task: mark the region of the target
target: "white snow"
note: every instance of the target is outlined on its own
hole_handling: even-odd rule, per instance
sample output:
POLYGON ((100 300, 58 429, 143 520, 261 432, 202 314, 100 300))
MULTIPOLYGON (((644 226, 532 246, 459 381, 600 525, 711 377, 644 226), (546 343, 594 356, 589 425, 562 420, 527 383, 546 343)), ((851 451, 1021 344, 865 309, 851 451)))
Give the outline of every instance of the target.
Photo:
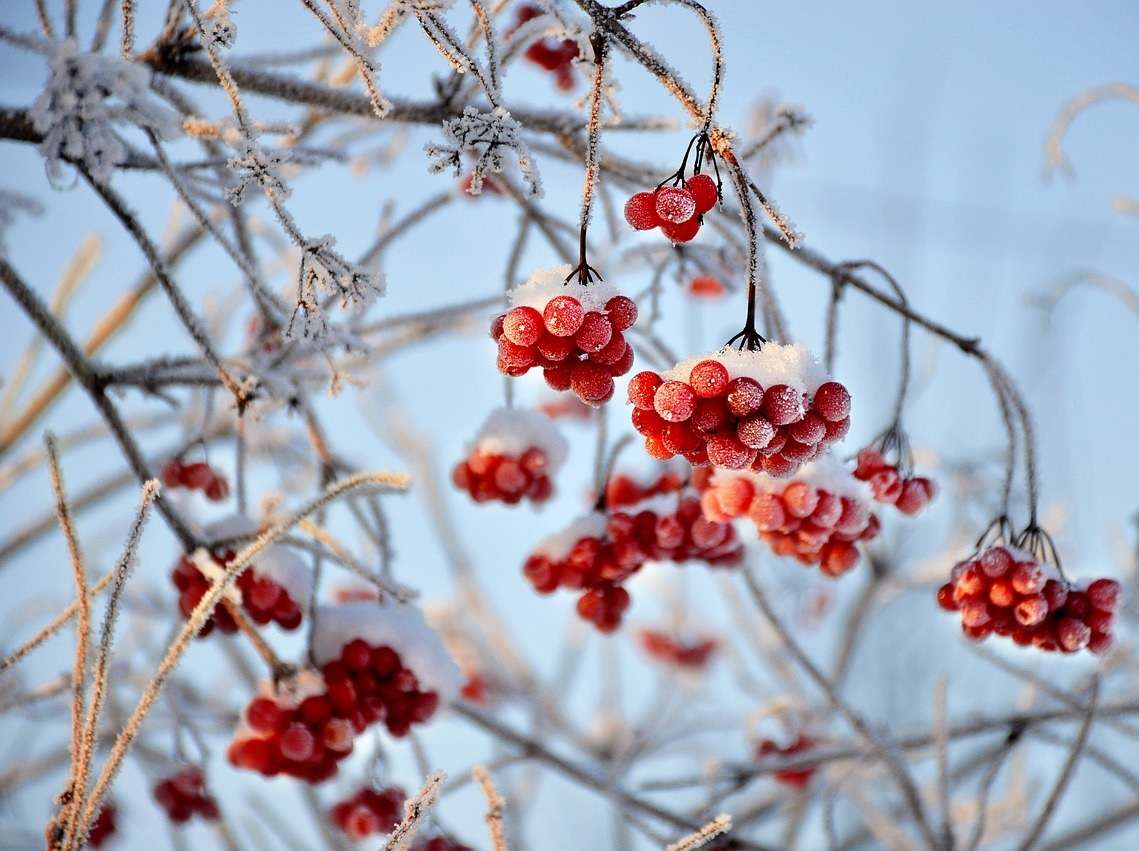
POLYGON ((736 478, 746 478, 760 491, 781 493, 785 487, 793 481, 803 481, 837 496, 850 498, 868 505, 872 500, 872 492, 868 483, 859 480, 830 452, 813 461, 803 465, 792 478, 777 478, 750 470, 730 470, 717 468, 711 479, 713 487, 736 478))
POLYGON ((559 295, 567 295, 576 298, 587 312, 594 311, 603 312, 608 301, 620 293, 615 287, 600 280, 583 286, 576 276, 566 282, 573 269, 568 263, 554 268, 541 269, 534 271, 526 282, 510 290, 507 294, 511 307, 528 306, 542 312, 546 304, 553 298, 559 295))
POLYGON ((498 454, 511 456, 516 458, 532 447, 542 450, 545 454, 551 475, 559 469, 565 461, 568 453, 568 444, 549 417, 530 409, 501 407, 492 411, 477 434, 472 449, 485 454, 498 454))
POLYGON ((687 382, 692 368, 703 360, 716 360, 724 365, 731 378, 749 377, 755 380, 765 389, 777 384, 784 384, 813 395, 819 386, 831 380, 817 358, 802 343, 782 344, 767 342, 757 351, 740 350, 725 348, 718 351, 685 359, 661 375, 666 380, 675 380, 687 382))
POLYGON ((561 531, 549 536, 540 542, 532 553, 536 555, 542 555, 555 561, 564 559, 580 538, 591 537, 601 538, 605 533, 607 526, 605 514, 594 511, 577 519, 561 531))
POLYGON ((178 116, 154 97, 150 90, 150 73, 143 64, 123 61, 117 57, 79 51, 74 38, 58 42, 51 59, 51 75, 43 91, 32 105, 29 116, 35 129, 45 136, 39 147, 46 160, 49 179, 55 184, 61 179, 65 159, 81 162, 97 183, 107 184, 115 168, 127 160, 128 150, 118 134, 116 126, 135 125, 151 131, 161 138, 171 138, 181 132, 178 116))
POLYGON ((428 625, 420 608, 413 604, 402 604, 389 599, 378 602, 352 602, 318 607, 313 645, 314 659, 318 665, 339 657, 344 645, 359 637, 373 646, 389 646, 400 655, 402 663, 413 671, 424 688, 436 691, 442 700, 449 700, 456 695, 463 682, 461 671, 446 649, 439 635, 428 625))

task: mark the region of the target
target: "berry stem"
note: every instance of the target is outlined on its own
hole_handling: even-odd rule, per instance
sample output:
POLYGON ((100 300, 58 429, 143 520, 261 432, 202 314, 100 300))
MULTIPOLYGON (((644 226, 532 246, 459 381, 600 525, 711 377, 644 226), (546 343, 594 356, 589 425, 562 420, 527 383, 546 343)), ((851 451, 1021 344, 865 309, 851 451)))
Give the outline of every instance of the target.
POLYGON ((587 262, 587 234, 592 211, 592 202, 599 171, 598 150, 601 130, 600 123, 605 75, 605 62, 608 51, 608 40, 600 29, 595 29, 590 38, 594 54, 594 72, 587 132, 586 158, 579 232, 579 263, 566 279, 567 283, 576 275, 580 284, 584 286, 592 282, 592 276, 596 275, 599 280, 603 280, 602 275, 587 262))

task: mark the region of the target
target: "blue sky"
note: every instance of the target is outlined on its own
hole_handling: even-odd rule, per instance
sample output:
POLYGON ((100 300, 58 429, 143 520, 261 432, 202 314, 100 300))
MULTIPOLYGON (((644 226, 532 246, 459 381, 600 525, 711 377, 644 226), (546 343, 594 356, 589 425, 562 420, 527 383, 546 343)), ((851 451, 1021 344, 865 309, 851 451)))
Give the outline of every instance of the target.
MULTIPOLYGON (((722 24, 727 67, 720 119, 742 131, 752 102, 767 95, 803 105, 815 122, 770 184, 773 195, 804 232, 808 244, 835 260, 873 258, 894 273, 917 308, 982 341, 1013 371, 1037 419, 1045 509, 1064 512, 1058 539, 1070 573, 1113 572, 1117 542, 1134 540, 1137 457, 1131 438, 1139 424, 1137 319, 1100 292, 1072 293, 1047 323, 1026 301, 1074 269, 1094 269, 1139 285, 1139 221, 1111 211, 1114 195, 1139 196, 1139 110, 1121 103, 1095 107, 1077 122, 1066 143, 1076 179, 1043 180, 1045 134, 1064 101, 1090 85, 1139 79, 1139 6, 1132 2, 1098 2, 1081 9, 1059 2, 779 4, 734 0, 710 4, 722 24)), ((48 293, 80 238, 93 231, 105 241, 102 260, 72 308, 70 323, 80 334, 143 269, 137 252, 85 185, 60 194, 48 187, 38 153, 27 145, 0 142, 0 186, 39 198, 49 211, 9 232, 10 260, 41 293, 48 293)), ((455 203, 397 245, 384 259, 390 294, 374 309, 377 317, 498 292, 516 215, 504 202, 455 203)), ((517 569, 533 541, 573 514, 588 473, 591 436, 572 426, 573 455, 559 501, 539 513, 472 507, 447 490, 461 537, 507 621, 540 659, 551 659, 571 618, 569 598, 535 599, 517 569)), ((446 471, 501 393, 489 342, 477 332, 399 354, 384 371, 446 471)), ((449 177, 428 175, 421 146, 439 133, 414 127, 396 167, 363 175, 332 163, 298 181, 290 205, 306 233, 334 233, 348 257, 368 245, 386 200, 400 212, 452 184, 449 177)), ((1000 448, 1001 432, 990 392, 977 365, 915 331, 915 392, 906 420, 916 445, 957 461, 1000 448)), ((879 430, 893 400, 897 322, 852 294, 844 305, 837 372, 857 399, 851 450, 879 430)), ((902 707, 908 686, 919 691, 968 655, 924 646, 914 635, 930 612, 874 627, 884 642, 899 631, 914 643, 894 660, 864 659, 855 697, 865 709, 919 722, 925 708, 902 707)), ((451 576, 418 502, 412 497, 392 506, 399 574, 434 595, 445 593, 451 576)), ((238 54, 317 44, 317 25, 298 3, 246 3, 237 4, 238 54)), ((771 275, 796 337, 821 349, 827 282, 772 250, 771 275)), ((705 39, 684 12, 653 5, 638 16, 634 29, 657 45, 700 91, 706 84, 705 39)), ((381 53, 380 85, 391 94, 429 97, 431 74, 446 70, 417 34, 405 27, 381 53)), ((191 348, 162 300, 155 297, 102 356, 114 364, 191 348)), ((363 467, 398 468, 404 463, 368 429, 357 405, 383 404, 374 391, 351 392, 320 407, 337 425, 337 440, 363 467)), ((61 599, 68 580, 61 540, 51 540, 27 551, 4 570, 38 598, 61 599)), ((596 798, 574 792, 563 806, 542 805, 553 848, 580 847, 563 837, 580 818, 598 844, 609 841, 608 817, 596 798)), ((46 78, 43 60, 0 43, 0 105, 28 106, 46 78)), ((231 293, 239 278, 221 253, 210 248, 181 267, 178 279, 198 302, 231 293)), ((166 231, 171 194, 151 175, 123 175, 115 180, 156 237, 166 231)), ((615 67, 628 113, 679 115, 667 96, 640 70, 621 60, 615 67)), ((84 517, 80 528, 97 558, 112 558, 133 495, 84 517)), ((0 495, 1 526, 14 528, 49 505, 47 482, 37 474, 0 495)), ((507 101, 571 108, 573 103, 530 69, 518 68, 506 78, 507 101)), ((683 132, 635 137, 613 134, 612 147, 672 167, 686 140, 683 132)), ((543 204, 575 219, 580 174, 539 157, 548 192, 543 204)), ((699 345, 710 350, 738 328, 742 304, 711 306, 698 317, 699 345)), ((170 542, 158 521, 151 527, 139 573, 164 593, 170 542)), ((479 753, 455 722, 444 722, 427 744, 457 769, 479 753)), ((0 313, 0 363, 11 364, 29 341, 29 326, 13 309, 0 313)), ((936 511, 904 534, 916 554, 937 552, 948 512, 936 511)), ((73 454, 67 474, 77 488, 106 469, 109 448, 102 446, 73 454)), ((54 409, 46 424, 61 431, 93 419, 88 401, 74 393, 54 409)), ((478 798, 464 793, 444 815, 473 839, 481 837, 478 798)), ((688 348, 692 330, 676 293, 666 299, 666 332, 675 349, 688 348)), ((636 653, 622 653, 630 708, 648 677, 636 653)), ((35 27, 31 2, 5 4, 0 23, 19 31, 35 27)), ((593 683, 614 651, 593 638, 587 645, 593 683)), ((683 591, 702 602, 712 593, 702 571, 688 570, 683 591)), ((208 115, 226 115, 224 102, 199 87, 187 89, 208 115)), ((64 644, 43 651, 42 679, 67 665, 64 644)), ((782 565, 788 606, 804 592, 804 579, 782 565)), ((10 600, 0 604, 0 624, 32 627, 10 600)), ((523 267, 551 264, 546 246, 532 239, 523 267)), ((0 751, 31 726, 3 720, 0 751)), ((538 378, 526 378, 518 391, 524 401, 545 398, 538 378)), ((573 701, 583 713, 595 708, 600 690, 586 687, 573 701)), ((1 815, 43 813, 42 802, 29 798, 1 815)), ((254 99, 255 116, 281 117, 280 105, 254 99)), ((143 3, 140 43, 154 32, 149 5, 143 3)), ((743 746, 738 732, 716 741, 722 754, 743 746)), ((952 622, 937 620, 941 644, 957 641, 952 622)), ((197 648, 189 663, 208 671, 208 649, 197 648)), ((966 685, 961 704, 988 705, 966 685)), ((131 811, 140 826, 153 818, 140 803, 131 811)), ((652 619, 651 593, 633 618, 652 619)), ((631 293, 645 284, 641 278, 615 282, 631 293)), ((614 426, 627 422, 619 404, 609 413, 614 426)), ((274 488, 275 478, 259 473, 253 483, 274 488)), ((824 631, 812 639, 823 653, 830 637, 824 631)), ((1089 779, 1084 795, 1103 798, 1089 779)), ((170 430, 154 446, 177 439, 170 430)))

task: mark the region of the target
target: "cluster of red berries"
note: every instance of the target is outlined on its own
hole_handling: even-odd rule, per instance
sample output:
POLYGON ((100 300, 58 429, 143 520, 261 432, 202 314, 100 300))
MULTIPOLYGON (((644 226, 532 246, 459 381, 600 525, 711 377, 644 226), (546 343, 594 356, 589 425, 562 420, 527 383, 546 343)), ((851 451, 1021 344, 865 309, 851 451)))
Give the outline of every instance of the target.
POLYGON ((513 506, 525 498, 536 504, 544 502, 552 495, 553 487, 547 472, 547 458, 542 450, 532 447, 516 458, 506 455, 485 453, 475 449, 452 469, 452 481, 459 488, 467 492, 476 502, 500 501, 513 506))
POLYGON ((405 736, 413 724, 426 722, 440 705, 437 692, 421 690, 415 673, 403 665, 399 653, 389 646, 373 646, 359 638, 345 643, 339 657, 322 665, 319 676, 309 673, 310 681, 295 698, 284 695, 276 699, 265 696, 254 698, 245 711, 247 729, 230 744, 229 759, 234 765, 268 775, 285 774, 316 784, 335 774, 338 763, 352 751, 355 736, 374 723, 382 722, 392 736, 405 736))
POLYGON ((647 629, 643 629, 639 634, 640 643, 645 652, 651 657, 673 667, 690 670, 701 670, 707 666, 712 656, 719 647, 719 643, 713 639, 709 639, 687 642, 677 638, 667 632, 647 629))
POLYGON ((611 632, 618 627, 631 600, 622 584, 649 560, 681 562, 696 559, 714 566, 737 565, 742 557, 742 548, 730 524, 707 521, 702 515, 699 500, 695 495, 657 498, 640 506, 608 513, 594 512, 580 519, 563 532, 548 539, 526 561, 523 572, 537 592, 547 594, 561 588, 585 591, 576 604, 578 614, 604 632, 611 632))
POLYGON ((389 833, 402 819, 404 801, 406 796, 403 790, 393 786, 378 791, 370 787, 361 789, 353 796, 334 805, 329 813, 330 820, 352 840, 358 841, 370 835, 389 833))
POLYGON ((182 488, 201 491, 210 501, 217 502, 225 500, 229 494, 229 484, 225 477, 205 462, 184 463, 180 458, 174 458, 166 463, 161 472, 162 483, 168 488, 182 488))
POLYGON ((455 485, 466 492, 477 502, 497 500, 513 506, 525 498, 535 504, 545 502, 553 492, 552 478, 564 461, 569 448, 548 417, 534 411, 503 407, 493 411, 481 428, 465 459, 457 464, 452 471, 452 479, 455 485))
POLYGON ((172 822, 179 824, 187 822, 196 814, 209 821, 216 820, 219 816, 219 810, 215 798, 206 792, 204 775, 201 769, 195 766, 189 766, 154 786, 153 794, 172 822))
MULTIPOLYGON (((293 631, 301 624, 303 616, 301 608, 284 587, 270 578, 258 575, 251 565, 238 575, 235 584, 243 609, 256 624, 263 625, 274 622, 283 629, 293 631)), ((179 593, 179 610, 183 618, 187 619, 211 586, 211 581, 188 556, 183 555, 172 570, 171 579, 179 593)), ((234 634, 238 627, 226 606, 217 606, 197 634, 200 638, 209 635, 215 627, 224 634, 234 634)), ((212 555, 220 573, 226 563, 232 561, 236 554, 230 550, 212 555)))
MULTIPOLYGON (((759 742, 756 747, 756 758, 761 759, 765 757, 785 757, 804 752, 811 749, 815 743, 812 739, 800 733, 790 744, 782 746, 772 740, 766 739, 759 742)), ((777 781, 801 791, 808 785, 815 772, 815 768, 810 767, 799 769, 791 769, 775 772, 772 777, 777 781)))
MULTIPOLYGON (((502 373, 514 377, 523 375, 534 367, 541 367, 547 384, 555 390, 571 390, 587 405, 598 408, 612 397, 614 390, 613 378, 630 372, 633 362, 633 350, 622 334, 636 322, 637 308, 632 299, 619 295, 610 296, 601 309, 587 309, 578 297, 564 293, 545 300, 540 310, 531 305, 519 305, 493 320, 490 336, 498 343, 497 366, 502 373)), ((580 296, 589 286, 577 285, 576 290, 580 296)))
POLYGON ((709 174, 696 174, 679 185, 662 185, 655 190, 636 193, 627 200, 624 210, 625 217, 630 226, 639 231, 649 230, 659 227, 664 235, 675 243, 684 243, 693 239, 700 229, 703 215, 715 206, 719 198, 719 191, 715 181, 709 174))
MULTIPOLYGON (((751 469, 779 477, 790 477, 802 464, 821 456, 827 445, 841 439, 849 429, 850 395, 842 384, 832 381, 821 382, 811 395, 784 381, 771 381, 766 388, 750 375, 733 376, 723 360, 739 361, 741 355, 762 358, 769 349, 798 349, 769 344, 757 352, 729 352, 675 368, 676 377, 667 378, 649 370, 634 375, 628 384, 628 399, 633 405, 632 424, 645 437, 645 449, 652 457, 664 460, 680 455, 696 466, 707 464, 734 470, 751 469)), ((778 359, 783 352, 773 352, 778 359)))
MULTIPOLYGON (((579 56, 580 51, 577 42, 571 39, 559 40, 545 37, 531 44, 524 53, 526 59, 554 75, 556 87, 563 92, 574 89, 575 81, 572 62, 579 56)), ((509 35, 527 22, 544 14, 542 9, 530 4, 524 4, 518 8, 514 27, 506 33, 509 35)))
POLYGON ((987 548, 974 557, 955 566, 950 581, 938 589, 937 601, 944 610, 960 612, 963 633, 970 639, 980 641, 992 634, 1010 638, 1019 646, 1032 646, 1045 651, 1074 653, 1086 648, 1097 654, 1105 653, 1112 645, 1112 621, 1120 596, 1120 583, 1108 578, 1097 579, 1084 586, 1071 585, 1052 567, 1028 553, 1000 545, 987 548))
POLYGON ((908 516, 916 516, 933 500, 937 493, 935 483, 927 477, 906 475, 894 464, 888 463, 878 449, 870 447, 861 450, 857 456, 857 464, 853 474, 858 479, 869 483, 874 499, 878 502, 894 505, 899 511, 908 516))
POLYGON ((623 473, 614 474, 609 478, 605 492, 605 504, 611 509, 634 505, 647 499, 659 495, 678 492, 685 486, 685 476, 673 469, 661 464, 661 472, 645 481, 623 473))
POLYGON ((103 805, 92 824, 87 838, 86 845, 91 847, 98 848, 104 845, 117 831, 117 808, 114 803, 108 802, 103 805))
POLYGON ((473 849, 452 839, 440 836, 419 839, 411 848, 410 851, 475 851, 473 849))
POLYGON ((745 515, 754 522, 760 537, 776 555, 793 557, 803 565, 818 565, 826 576, 837 577, 852 569, 859 562, 860 554, 854 542, 870 540, 878 534, 881 526, 864 501, 852 493, 841 495, 811 482, 813 466, 804 469, 805 477, 784 483, 767 476, 745 473, 716 473, 701 500, 705 516, 711 520, 723 522, 745 515))

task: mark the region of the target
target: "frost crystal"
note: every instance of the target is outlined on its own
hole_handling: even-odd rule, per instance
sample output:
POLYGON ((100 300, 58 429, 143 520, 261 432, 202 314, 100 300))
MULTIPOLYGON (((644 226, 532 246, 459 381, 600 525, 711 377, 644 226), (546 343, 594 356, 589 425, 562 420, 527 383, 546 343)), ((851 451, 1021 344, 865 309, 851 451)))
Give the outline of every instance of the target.
POLYGON ((291 161, 289 155, 284 152, 264 150, 256 141, 241 137, 236 146, 238 153, 227 161, 228 166, 238 174, 238 184, 226 190, 226 197, 235 207, 244 201, 246 189, 253 184, 257 184, 275 200, 282 201, 288 198, 291 191, 281 174, 281 169, 291 161))
POLYGON ((491 173, 502 173, 504 169, 504 151, 513 150, 520 170, 532 196, 542 196, 541 180, 529 151, 520 135, 521 127, 504 108, 498 107, 489 112, 484 113, 469 105, 460 116, 448 119, 443 123, 445 136, 451 145, 428 144, 425 149, 431 161, 430 172, 437 173, 451 167, 457 177, 462 173, 464 152, 475 158, 469 192, 474 195, 479 194, 485 177, 491 173))
POLYGON ((68 39, 57 46, 51 60, 51 73, 46 86, 33 104, 30 115, 34 128, 45 137, 39 148, 46 159, 48 177, 57 187, 63 174, 63 161, 79 163, 99 184, 109 181, 114 168, 127 160, 127 148, 116 131, 115 125, 134 125, 151 131, 161 138, 169 138, 181 132, 176 114, 152 100, 149 93, 149 72, 141 66, 103 55, 79 52, 74 40, 68 39))
POLYGON ((383 294, 384 282, 380 275, 363 269, 350 263, 334 250, 335 238, 329 235, 305 242, 298 276, 297 309, 304 316, 303 331, 305 337, 324 337, 328 329, 321 302, 321 295, 339 298, 343 309, 351 308, 361 313, 376 297, 383 294))

